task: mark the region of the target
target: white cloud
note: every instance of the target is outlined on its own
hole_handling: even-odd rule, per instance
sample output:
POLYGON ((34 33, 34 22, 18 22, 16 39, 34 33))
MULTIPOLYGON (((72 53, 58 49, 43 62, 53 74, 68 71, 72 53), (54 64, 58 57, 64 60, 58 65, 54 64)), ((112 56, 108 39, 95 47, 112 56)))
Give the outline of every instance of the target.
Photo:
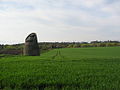
POLYGON ((1 0, 0 3, 3 2, 0 6, 3 9, 0 9, 0 31, 3 33, 0 33, 1 39, 0 37, 0 42, 5 42, 5 41, 10 43, 13 42, 15 43, 24 42, 25 36, 30 33, 33 32, 37 32, 39 36, 39 40, 42 41, 78 41, 87 40, 85 41, 94 40, 106 40, 108 39, 119 40, 119 35, 116 33, 120 32, 119 27, 120 29, 120 12, 119 8, 120 2, 116 2, 109 4, 105 3, 105 0, 57 0, 59 1, 53 0, 28 0, 1 0), (105 33, 102 32, 106 31, 105 32, 105 33))
POLYGON ((111 4, 109 4, 105 6, 102 8, 101 7, 102 11, 107 12, 110 14, 114 15, 117 14, 115 15, 120 15, 120 8, 119 10, 120 6, 120 1, 116 1, 118 2, 115 2, 111 4))

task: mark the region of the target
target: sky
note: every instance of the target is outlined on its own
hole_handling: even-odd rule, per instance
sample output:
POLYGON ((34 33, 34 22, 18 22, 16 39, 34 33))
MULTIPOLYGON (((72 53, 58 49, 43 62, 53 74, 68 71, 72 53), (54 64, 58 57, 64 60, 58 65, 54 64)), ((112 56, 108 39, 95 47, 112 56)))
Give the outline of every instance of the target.
POLYGON ((24 43, 26 38, 28 34, 33 33, 37 33, 39 43, 40 42, 68 42, 76 42, 80 41, 80 42, 84 41, 103 40, 120 40, 120 0, 0 0, 0 44, 11 44, 24 43))

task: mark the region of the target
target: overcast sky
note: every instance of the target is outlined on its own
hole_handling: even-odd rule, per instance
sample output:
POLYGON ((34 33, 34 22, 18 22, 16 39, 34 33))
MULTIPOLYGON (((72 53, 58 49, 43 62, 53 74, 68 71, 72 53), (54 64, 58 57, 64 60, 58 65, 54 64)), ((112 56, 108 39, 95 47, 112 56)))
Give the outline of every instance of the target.
POLYGON ((33 32, 37 33, 39 42, 42 41, 82 41, 103 40, 120 40, 120 0, 0 0, 0 44, 7 43, 23 43, 27 35, 33 32))

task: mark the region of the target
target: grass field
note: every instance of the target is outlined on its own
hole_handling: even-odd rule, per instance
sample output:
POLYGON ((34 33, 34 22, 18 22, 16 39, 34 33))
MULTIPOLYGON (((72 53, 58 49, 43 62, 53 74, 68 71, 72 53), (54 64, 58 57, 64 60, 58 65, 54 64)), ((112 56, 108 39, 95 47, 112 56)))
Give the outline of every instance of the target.
POLYGON ((120 47, 100 47, 98 48, 69 48, 52 50, 46 53, 44 53, 40 56, 20 56, 10 57, 10 56, 3 58, 3 56, 0 60, 0 89, 11 90, 9 89, 20 90, 70 90, 120 90, 120 47))

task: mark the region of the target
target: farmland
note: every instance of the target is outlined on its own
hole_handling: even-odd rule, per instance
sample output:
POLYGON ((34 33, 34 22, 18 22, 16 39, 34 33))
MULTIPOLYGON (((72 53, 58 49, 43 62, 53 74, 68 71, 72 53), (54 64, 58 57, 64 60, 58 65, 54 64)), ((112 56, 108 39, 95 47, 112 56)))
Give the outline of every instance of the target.
POLYGON ((89 48, 73 48, 55 49, 45 53, 41 54, 41 56, 11 56, 1 57, 0 60, 0 89, 10 90, 11 89, 16 89, 20 90, 26 89, 24 90, 32 89, 37 90, 41 89, 48 90, 54 90, 58 89, 67 90, 74 90, 78 89, 83 90, 119 90, 120 88, 120 47, 91 47, 89 48))

